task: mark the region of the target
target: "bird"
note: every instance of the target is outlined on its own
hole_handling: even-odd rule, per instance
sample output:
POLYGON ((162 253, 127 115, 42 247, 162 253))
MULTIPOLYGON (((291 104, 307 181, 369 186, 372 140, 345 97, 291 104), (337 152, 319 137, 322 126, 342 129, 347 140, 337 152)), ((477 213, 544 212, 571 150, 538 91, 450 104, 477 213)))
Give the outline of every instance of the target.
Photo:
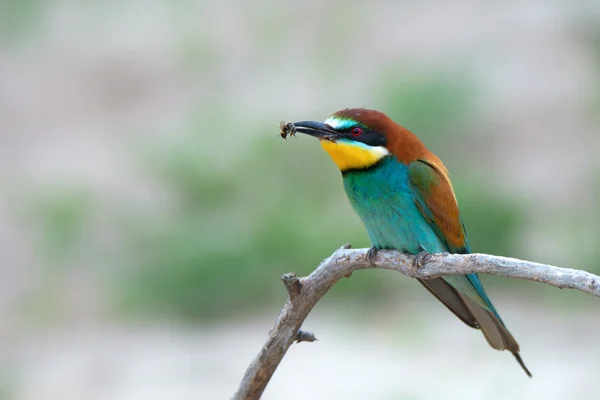
MULTIPOLYGON (((303 121, 293 123, 296 132, 316 137, 341 172, 345 191, 349 201, 365 227, 372 245, 367 254, 367 258, 374 259, 379 249, 393 249, 413 255, 424 255, 434 253, 467 254, 471 252, 465 228, 447 169, 440 159, 430 151, 416 135, 379 111, 361 108, 347 108, 334 113, 323 122, 303 121)), ((520 355, 519 345, 504 323, 485 291, 477 274, 447 276, 419 281, 428 291, 469 327, 480 330, 491 347, 497 350, 507 350, 511 352, 527 375, 533 377, 520 355)))

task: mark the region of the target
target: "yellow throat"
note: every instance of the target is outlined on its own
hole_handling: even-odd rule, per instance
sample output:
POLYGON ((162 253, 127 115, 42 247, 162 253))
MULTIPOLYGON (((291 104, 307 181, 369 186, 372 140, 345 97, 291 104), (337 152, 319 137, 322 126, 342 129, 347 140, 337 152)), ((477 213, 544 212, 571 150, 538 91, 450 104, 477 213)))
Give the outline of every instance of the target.
POLYGON ((334 142, 327 140, 320 140, 321 146, 330 156, 341 171, 356 169, 364 169, 372 166, 384 157, 390 153, 385 147, 377 146, 369 146, 359 142, 338 141, 334 142))

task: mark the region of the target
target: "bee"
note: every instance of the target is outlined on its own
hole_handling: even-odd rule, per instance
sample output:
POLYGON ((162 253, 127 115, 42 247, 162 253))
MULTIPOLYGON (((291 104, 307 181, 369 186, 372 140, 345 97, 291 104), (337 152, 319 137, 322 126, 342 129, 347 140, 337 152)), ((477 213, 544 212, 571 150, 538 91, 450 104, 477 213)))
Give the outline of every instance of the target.
POLYGON ((281 120, 280 125, 280 132, 279 136, 283 138, 283 139, 287 139, 288 135, 296 137, 296 128, 292 122, 287 123, 281 120))

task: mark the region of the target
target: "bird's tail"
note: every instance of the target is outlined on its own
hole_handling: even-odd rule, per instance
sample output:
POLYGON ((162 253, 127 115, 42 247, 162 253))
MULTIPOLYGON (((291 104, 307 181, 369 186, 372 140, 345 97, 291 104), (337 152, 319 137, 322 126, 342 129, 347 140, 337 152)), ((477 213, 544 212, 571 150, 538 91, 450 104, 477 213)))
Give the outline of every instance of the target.
MULTIPOLYGON (((477 279, 476 282, 480 288, 477 292, 473 292, 474 296, 480 295, 481 304, 471 298, 471 297, 461 293, 446 281, 449 277, 445 278, 437 278, 429 280, 418 280, 426 288, 451 311, 467 325, 476 329, 480 329, 491 347, 498 350, 509 350, 514 356, 522 368, 529 377, 533 377, 532 376, 519 354, 519 345, 512 335, 505 326, 477 279), (482 306, 484 303, 487 307, 487 309, 482 306)), ((463 283, 462 290, 476 289, 471 279, 467 280, 468 277, 452 277, 455 284, 459 284, 463 283)))
POLYGON ((475 319, 484 336, 491 347, 498 350, 509 350, 514 356, 526 374, 531 378, 532 375, 524 363, 519 353, 519 345, 512 335, 504 325, 502 321, 497 318, 493 313, 485 309, 466 296, 461 296, 475 319))

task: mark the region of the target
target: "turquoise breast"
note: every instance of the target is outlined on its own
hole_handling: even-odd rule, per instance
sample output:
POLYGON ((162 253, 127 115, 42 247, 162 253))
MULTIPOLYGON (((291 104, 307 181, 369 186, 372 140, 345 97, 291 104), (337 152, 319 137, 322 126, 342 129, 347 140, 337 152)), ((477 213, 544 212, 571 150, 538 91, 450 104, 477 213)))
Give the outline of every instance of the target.
POLYGON ((416 205, 408 175, 408 167, 400 162, 394 157, 390 155, 384 158, 375 166, 365 170, 348 171, 343 174, 344 188, 351 204, 365 226, 373 246, 380 248, 396 249, 407 253, 416 254, 424 250, 431 253, 449 251, 429 223, 423 216, 416 205))

